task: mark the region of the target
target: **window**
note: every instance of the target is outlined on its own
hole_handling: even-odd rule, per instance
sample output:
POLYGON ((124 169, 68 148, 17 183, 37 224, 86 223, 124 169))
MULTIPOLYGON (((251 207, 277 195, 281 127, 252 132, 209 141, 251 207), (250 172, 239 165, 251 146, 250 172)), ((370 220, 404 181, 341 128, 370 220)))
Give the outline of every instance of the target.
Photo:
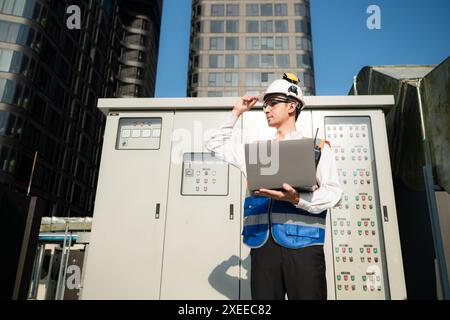
POLYGON ((306 16, 306 8, 305 4, 294 4, 294 11, 296 16, 306 16))
POLYGON ((255 50, 260 48, 259 45, 259 37, 247 37, 246 40, 246 49, 251 50, 255 50))
POLYGON ((311 56, 308 54, 298 54, 297 57, 297 66, 300 67, 312 67, 313 63, 311 56))
POLYGON ((224 16, 224 5, 222 4, 212 4, 211 7, 211 16, 224 16))
POLYGON ((12 99, 11 103, 13 104, 20 105, 21 103, 22 94, 23 90, 23 85, 17 82, 15 86, 13 99, 12 99))
POLYGON ((246 32, 249 33, 259 33, 259 21, 247 21, 246 28, 246 32))
POLYGON ((239 4, 228 4, 227 7, 227 16, 239 16, 239 4))
POLYGON ((306 20, 296 20, 295 23, 295 32, 300 33, 300 32, 305 33, 310 33, 310 23, 306 20))
POLYGON ((209 68, 223 68, 224 66, 224 56, 222 55, 214 55, 214 54, 209 56, 209 68))
POLYGON ((312 51, 312 47, 311 42, 308 38, 300 37, 296 37, 296 49, 298 49, 308 51, 312 51))
POLYGON ((213 33, 223 33, 224 31, 224 21, 210 21, 210 32, 213 33))
POLYGON ((0 49, 0 72, 9 72, 11 65, 12 60, 14 52, 15 51, 4 49, 0 49))
POLYGON ((261 4, 260 6, 261 12, 261 16, 273 16, 273 5, 271 4, 261 4))
POLYGON ((274 73, 264 72, 262 73, 261 74, 261 85, 267 85, 275 80, 274 73))
POLYGON ((230 86, 237 87, 238 85, 238 73, 236 73, 226 72, 224 75, 224 86, 230 86))
POLYGON ((224 38, 222 37, 211 37, 210 40, 210 50, 223 50, 224 48, 224 38))
POLYGON ((282 68, 289 68, 290 66, 290 62, 289 55, 287 54, 278 54, 280 55, 276 55, 276 61, 277 67, 282 68))
POLYGON ((273 31, 273 22, 272 20, 268 20, 266 21, 262 21, 260 22, 261 28, 261 33, 272 33, 273 31))
POLYGON ((239 21, 235 20, 230 20, 226 21, 226 32, 229 33, 235 33, 239 32, 239 21))
MULTIPOLYGON (((10 114, 6 111, 0 110, 0 136, 5 136, 7 131, 7 126, 9 115, 10 114)), ((0 84, 1 86, 1 81, 0 84)))
POLYGON ((203 28, 202 27, 203 25, 201 21, 197 21, 195 24, 195 31, 198 33, 202 32, 203 28))
POLYGON ((199 17, 202 15, 202 6, 200 5, 199 4, 196 8, 196 16, 199 17))
POLYGON ((193 61, 193 66, 194 68, 198 68, 200 64, 200 60, 199 56, 194 56, 193 61))
POLYGON ((222 92, 218 91, 208 91, 208 97, 222 97, 222 92))
POLYGON ((247 4, 246 7, 246 15, 249 16, 258 16, 259 14, 259 5, 257 4, 247 4))
MULTIPOLYGON (((30 30, 28 26, 22 25, 15 23, 11 23, 0 21, 0 42, 16 43, 24 45, 27 39, 29 31, 30 30)), ((34 31, 33 34, 34 36, 34 31)))
POLYGON ((4 79, 0 79, 0 101, 1 101, 8 103, 12 103, 14 94, 15 90, 15 82, 8 80, 4 79))
POLYGON ((219 87, 223 86, 223 73, 209 73, 208 80, 208 85, 211 87, 219 87))
POLYGON ((202 48, 202 39, 198 37, 196 37, 195 39, 194 37, 193 45, 193 49, 196 50, 201 50, 202 48))
POLYGON ((287 4, 275 4, 275 16, 287 16, 287 4))
POLYGON ((239 48, 239 38, 237 37, 226 37, 226 50, 238 50, 239 48))
POLYGON ((233 55, 227 54, 229 55, 225 55, 225 67, 228 68, 238 68, 239 66, 238 59, 238 55, 233 55))
POLYGON ((258 72, 246 72, 246 86, 253 87, 251 86, 256 87, 260 86, 260 73, 258 72))
POLYGON ((0 12, 7 14, 10 14, 16 16, 25 16, 29 17, 30 12, 32 7, 34 3, 34 1, 21 0, 0 0, 0 12))
POLYGON ((274 67, 274 55, 272 54, 262 54, 261 57, 261 67, 265 68, 266 67, 274 67))
POLYGON ((275 37, 275 49, 280 50, 288 50, 289 48, 289 38, 287 37, 275 37))
POLYGON ((261 37, 261 50, 270 50, 274 48, 274 46, 273 37, 261 37))
POLYGON ((251 55, 246 55, 246 67, 249 68, 258 68, 259 66, 259 55, 257 54, 249 54, 251 55))
POLYGON ((224 93, 223 91, 223 96, 226 97, 238 97, 239 95, 237 91, 225 91, 224 93))
POLYGON ((308 87, 314 88, 314 79, 312 75, 308 73, 305 73, 304 76, 304 84, 307 88, 308 87))
POLYGON ((198 73, 194 73, 196 74, 193 74, 192 78, 192 82, 193 84, 197 84, 198 82, 198 73))
POLYGON ((275 23, 275 32, 280 33, 284 33, 288 32, 288 21, 286 20, 276 20, 275 23))

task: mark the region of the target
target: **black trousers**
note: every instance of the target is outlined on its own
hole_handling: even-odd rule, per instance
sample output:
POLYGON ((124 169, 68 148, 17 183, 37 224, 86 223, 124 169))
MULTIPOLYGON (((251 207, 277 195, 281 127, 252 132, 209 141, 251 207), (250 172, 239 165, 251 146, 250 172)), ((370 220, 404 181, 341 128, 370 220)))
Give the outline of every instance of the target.
POLYGON ((289 249, 276 244, 270 235, 268 240, 261 248, 251 249, 251 292, 253 300, 284 300, 286 293, 289 300, 326 300, 327 296, 327 291, 325 265, 323 246, 313 246, 297 249, 289 249))

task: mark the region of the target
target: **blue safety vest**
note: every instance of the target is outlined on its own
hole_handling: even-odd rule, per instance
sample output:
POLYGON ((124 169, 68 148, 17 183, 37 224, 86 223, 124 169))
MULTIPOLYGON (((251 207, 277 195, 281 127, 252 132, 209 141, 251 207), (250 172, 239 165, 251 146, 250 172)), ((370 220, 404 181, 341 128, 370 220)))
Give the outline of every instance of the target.
POLYGON ((269 227, 275 242, 284 247, 294 249, 300 248, 313 245, 323 245, 325 240, 326 210, 319 214, 313 214, 301 209, 296 208, 293 204, 285 201, 274 200, 266 197, 256 197, 250 196, 245 199, 244 210, 244 225, 242 234, 244 243, 252 248, 257 248, 263 246, 270 235, 269 227))
MULTIPOLYGON (((292 249, 296 249, 313 245, 323 245, 325 240, 325 231, 327 210, 317 214, 311 213, 302 209, 297 208, 291 203, 284 201, 274 200, 267 197, 260 197, 250 196, 245 198, 244 209, 244 225, 242 234, 244 243, 252 248, 258 248, 264 245, 271 233, 275 242, 284 247, 292 249)), ((316 166, 320 159, 321 151, 323 146, 327 141, 322 140, 315 146, 316 156, 316 166)))

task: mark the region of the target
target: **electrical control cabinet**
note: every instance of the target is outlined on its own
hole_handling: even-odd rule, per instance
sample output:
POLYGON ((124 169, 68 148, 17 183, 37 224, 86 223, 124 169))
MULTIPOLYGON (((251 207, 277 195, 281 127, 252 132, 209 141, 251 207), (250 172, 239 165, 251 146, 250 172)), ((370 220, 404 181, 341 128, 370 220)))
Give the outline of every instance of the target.
POLYGON ((325 117, 325 124, 326 139, 333 141, 333 149, 341 184, 344 190, 344 196, 342 204, 331 213, 333 244, 333 250, 337 296, 350 298, 359 294, 371 299, 386 299, 389 291, 385 272, 385 249, 381 225, 381 211, 377 187, 376 165, 373 147, 372 127, 370 117, 325 117))
MULTIPOLYGON (((81 295, 82 299, 251 299, 250 286, 250 250, 242 242, 243 201, 248 194, 245 177, 236 166, 229 164, 205 149, 204 144, 229 114, 235 98, 189 98, 185 99, 101 99, 98 107, 108 116, 94 214, 91 242, 89 246, 81 295)), ((297 120, 297 129, 302 131, 305 137, 319 137, 330 142, 337 166, 339 178, 344 194, 338 206, 329 210, 327 217, 325 252, 329 299, 406 299, 406 294, 383 110, 394 104, 391 96, 361 97, 306 97, 307 107, 297 120)), ((237 144, 268 138, 275 130, 268 127, 263 113, 257 107, 237 120, 232 140, 237 144)))

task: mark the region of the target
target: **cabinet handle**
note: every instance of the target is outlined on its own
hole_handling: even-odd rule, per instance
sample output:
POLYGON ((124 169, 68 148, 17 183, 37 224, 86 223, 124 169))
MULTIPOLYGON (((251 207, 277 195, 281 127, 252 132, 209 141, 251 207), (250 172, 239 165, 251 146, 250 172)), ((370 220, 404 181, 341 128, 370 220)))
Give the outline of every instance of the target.
POLYGON ((160 213, 160 203, 157 203, 156 206, 155 219, 159 219, 160 213))
POLYGON ((230 220, 234 220, 234 205, 232 204, 230 204, 230 208, 229 217, 230 220))
POLYGON ((388 214, 387 206, 383 206, 383 212, 384 218, 384 222, 388 222, 389 221, 388 214))

